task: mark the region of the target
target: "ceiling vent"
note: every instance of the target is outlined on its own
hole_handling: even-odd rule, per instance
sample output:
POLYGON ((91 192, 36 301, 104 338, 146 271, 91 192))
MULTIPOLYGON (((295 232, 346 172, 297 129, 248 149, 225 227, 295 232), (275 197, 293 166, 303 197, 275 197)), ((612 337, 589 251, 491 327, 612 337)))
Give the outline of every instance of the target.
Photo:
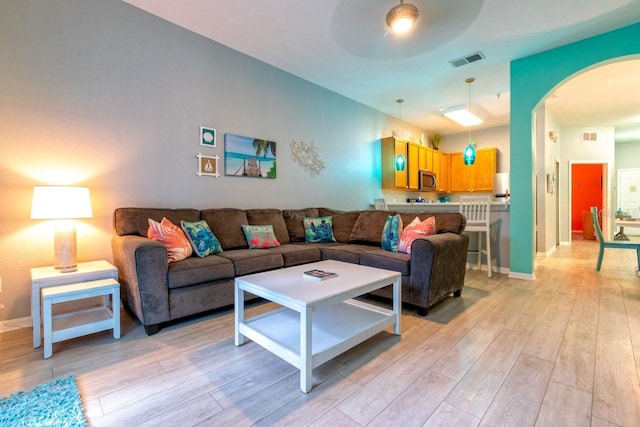
POLYGON ((480 60, 485 59, 485 57, 483 53, 479 51, 474 53, 466 55, 463 57, 449 61, 450 64, 454 67, 459 67, 480 60))
POLYGON ((582 141, 585 142, 596 142, 598 138, 597 137, 597 132, 582 132, 582 141))

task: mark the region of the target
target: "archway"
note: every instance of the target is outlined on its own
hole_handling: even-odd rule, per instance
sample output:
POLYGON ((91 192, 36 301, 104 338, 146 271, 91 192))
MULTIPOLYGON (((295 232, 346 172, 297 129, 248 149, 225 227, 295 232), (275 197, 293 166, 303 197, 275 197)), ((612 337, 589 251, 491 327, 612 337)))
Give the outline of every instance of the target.
POLYGON ((511 201, 510 258, 510 277, 529 279, 534 279, 535 245, 535 148, 533 130, 533 122, 534 112, 538 106, 554 88, 574 74, 600 63, 613 60, 621 60, 628 56, 640 54, 640 22, 633 25, 511 62, 511 99, 510 142, 511 185, 512 189, 511 201))

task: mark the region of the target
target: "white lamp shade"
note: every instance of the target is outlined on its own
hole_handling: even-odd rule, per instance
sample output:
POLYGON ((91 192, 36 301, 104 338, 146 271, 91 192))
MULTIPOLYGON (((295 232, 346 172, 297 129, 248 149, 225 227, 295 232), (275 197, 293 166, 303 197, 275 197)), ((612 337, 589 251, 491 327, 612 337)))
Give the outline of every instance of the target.
POLYGON ((89 189, 85 187, 57 186, 34 186, 32 205, 31 219, 61 219, 92 218, 92 210, 89 189))

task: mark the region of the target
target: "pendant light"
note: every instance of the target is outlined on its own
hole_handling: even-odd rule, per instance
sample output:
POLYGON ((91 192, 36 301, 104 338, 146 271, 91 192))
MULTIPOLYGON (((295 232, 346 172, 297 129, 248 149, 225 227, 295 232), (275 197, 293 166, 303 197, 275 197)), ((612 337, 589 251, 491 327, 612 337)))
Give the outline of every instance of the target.
POLYGON ((402 34, 409 31, 419 16, 418 8, 412 4, 404 4, 403 0, 400 0, 400 4, 390 9, 386 16, 386 23, 395 33, 402 34))
MULTIPOLYGON (((402 154, 398 154, 398 155, 395 160, 395 167, 397 171, 404 171, 406 162, 404 157, 402 154)), ((404 99, 397 99, 396 102, 398 103, 399 109, 399 119, 402 120, 401 111, 401 106, 404 101, 404 99)))
MULTIPOLYGON (((469 134, 468 139, 468 144, 465 148, 463 152, 463 156, 464 164, 469 166, 475 164, 476 154, 476 146, 475 142, 471 139, 471 128, 472 127, 468 126, 468 130, 469 134)), ((473 83, 475 79, 473 78, 468 78, 464 81, 469 85, 468 94, 468 104, 467 109, 470 110, 471 100, 471 83, 473 83)))

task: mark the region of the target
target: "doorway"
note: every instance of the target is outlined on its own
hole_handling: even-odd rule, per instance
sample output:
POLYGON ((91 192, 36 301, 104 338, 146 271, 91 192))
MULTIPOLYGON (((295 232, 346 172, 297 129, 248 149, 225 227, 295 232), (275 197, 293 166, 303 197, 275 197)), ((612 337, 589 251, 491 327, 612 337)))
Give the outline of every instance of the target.
POLYGON ((581 239, 594 239, 590 213, 590 207, 596 206, 600 209, 605 208, 604 193, 606 174, 606 164, 602 163, 572 163, 570 172, 571 186, 571 208, 570 212, 571 236, 572 240, 576 238, 581 239))

